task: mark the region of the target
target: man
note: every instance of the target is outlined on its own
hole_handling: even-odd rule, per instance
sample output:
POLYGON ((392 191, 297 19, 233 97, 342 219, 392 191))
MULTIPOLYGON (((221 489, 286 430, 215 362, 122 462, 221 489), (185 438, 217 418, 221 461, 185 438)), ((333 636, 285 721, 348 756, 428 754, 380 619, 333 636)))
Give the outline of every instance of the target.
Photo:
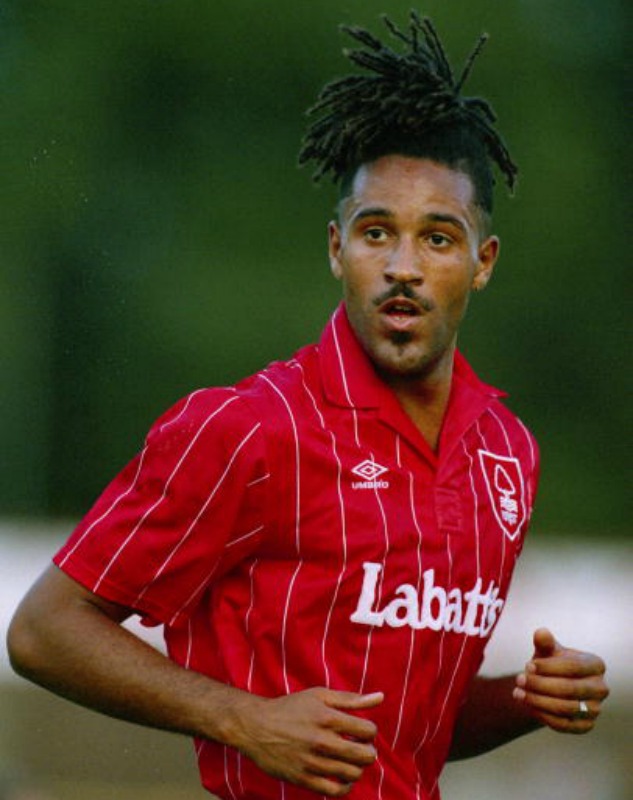
POLYGON ((233 387, 196 391, 156 421, 138 457, 111 484, 22 603, 8 637, 15 669, 63 696, 117 717, 195 736, 203 784, 222 798, 307 798, 317 795, 396 800, 439 798, 438 779, 445 760, 481 753, 543 725, 577 734, 591 730, 607 692, 600 658, 561 646, 546 628, 535 631, 533 655, 520 675, 489 679, 477 676, 487 642, 500 616, 533 504, 538 472, 537 446, 528 431, 501 403, 501 393, 479 381, 456 349, 457 333, 471 293, 486 287, 497 259, 499 242, 490 232, 493 160, 512 187, 517 169, 492 125, 493 113, 484 101, 459 95, 479 45, 456 83, 432 25, 412 14, 409 36, 386 23, 408 50, 400 56, 360 29, 348 31, 367 48, 349 55, 371 74, 341 79, 325 88, 300 158, 317 160, 319 176, 331 171, 342 188, 338 219, 328 227, 332 273, 342 282, 344 297, 317 346, 306 347, 287 363, 276 363, 233 387), (164 627, 169 660, 119 626, 131 613, 164 627))

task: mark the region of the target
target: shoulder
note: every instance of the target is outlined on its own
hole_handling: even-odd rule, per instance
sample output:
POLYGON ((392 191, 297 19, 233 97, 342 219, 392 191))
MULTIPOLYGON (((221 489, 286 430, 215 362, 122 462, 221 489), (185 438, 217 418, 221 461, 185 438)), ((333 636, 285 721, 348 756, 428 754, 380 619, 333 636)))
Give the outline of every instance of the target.
POLYGON ((540 459, 538 443, 533 433, 525 423, 499 399, 495 399, 488 408, 487 423, 490 431, 514 453, 518 456, 523 464, 530 469, 537 471, 540 459))
POLYGON ((302 406, 316 380, 314 347, 307 347, 290 360, 270 363, 267 367, 231 386, 201 388, 181 398, 155 421, 148 434, 147 443, 153 446, 181 448, 185 441, 224 441, 231 445, 254 430, 268 439, 280 434, 302 415, 302 406))
POLYGON ((201 388, 183 397, 160 416, 151 427, 145 441, 145 457, 153 463, 164 463, 176 467, 181 464, 194 465, 205 472, 210 459, 224 461, 233 458, 233 454, 241 451, 255 456, 260 455, 263 447, 260 432, 261 424, 249 406, 234 387, 201 388))
POLYGON ((317 348, 311 345, 302 349, 290 360, 273 362, 264 369, 236 385, 235 390, 241 401, 263 424, 266 429, 273 430, 283 426, 291 420, 304 416, 312 395, 320 392, 320 376, 318 365, 317 348))
POLYGON ((149 440, 160 438, 165 440, 198 434, 208 427, 213 427, 213 420, 225 422, 229 419, 235 420, 244 415, 243 404, 239 404, 239 396, 233 387, 200 388, 180 399, 164 412, 153 424, 148 435, 149 440))

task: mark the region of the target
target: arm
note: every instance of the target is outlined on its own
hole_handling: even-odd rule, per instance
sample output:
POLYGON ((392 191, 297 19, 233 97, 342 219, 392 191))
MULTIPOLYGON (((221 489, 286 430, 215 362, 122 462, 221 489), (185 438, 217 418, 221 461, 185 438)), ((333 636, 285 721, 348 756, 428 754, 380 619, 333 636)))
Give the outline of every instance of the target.
POLYGON ((270 774, 328 796, 342 796, 361 775, 363 768, 376 760, 372 741, 377 731, 373 723, 346 712, 373 707, 382 701, 382 694, 362 695, 319 688, 271 699, 255 696, 180 667, 119 625, 131 612, 93 594, 52 566, 29 592, 15 614, 8 634, 8 649, 14 669, 23 676, 71 700, 114 717, 170 731, 203 737, 236 747, 270 774))
POLYGON ((520 675, 490 679, 477 676, 473 681, 466 702, 457 720, 449 759, 453 760, 470 757, 486 752, 540 727, 546 726, 558 732, 585 733, 593 728, 609 691, 604 678, 605 666, 600 657, 561 646, 547 629, 538 629, 534 634, 534 654, 520 675), (586 703, 587 713, 582 712, 580 702, 586 703))

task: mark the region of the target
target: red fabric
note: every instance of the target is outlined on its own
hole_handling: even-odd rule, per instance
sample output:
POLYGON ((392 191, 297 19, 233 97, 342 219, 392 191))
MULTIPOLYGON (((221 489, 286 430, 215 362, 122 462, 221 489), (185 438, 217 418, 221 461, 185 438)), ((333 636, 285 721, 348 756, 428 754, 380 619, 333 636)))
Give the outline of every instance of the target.
MULTIPOLYGON (((181 664, 255 693, 272 696, 319 685, 354 691, 384 691, 385 702, 368 713, 378 726, 378 759, 348 795, 353 800, 437 800, 437 782, 447 754, 454 720, 469 681, 480 665, 486 643, 502 609, 532 507, 538 474, 538 452, 532 436, 499 400, 500 392, 480 382, 460 355, 456 355, 453 389, 436 457, 384 383, 379 380, 353 334, 341 306, 326 329, 319 345, 304 348, 290 362, 276 363, 232 388, 202 390, 187 397, 154 424, 142 453, 113 481, 54 561, 92 591, 137 610, 150 623, 163 623, 170 656, 181 664)), ((315 795, 268 777, 237 751, 209 742, 196 743, 203 783, 221 798, 309 798, 315 795)))

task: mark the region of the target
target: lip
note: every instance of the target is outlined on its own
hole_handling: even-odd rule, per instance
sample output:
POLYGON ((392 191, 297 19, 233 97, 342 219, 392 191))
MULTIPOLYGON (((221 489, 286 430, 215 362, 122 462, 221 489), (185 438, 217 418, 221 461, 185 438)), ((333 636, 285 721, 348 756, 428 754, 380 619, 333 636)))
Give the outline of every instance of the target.
POLYGON ((399 296, 385 301, 377 309, 383 323, 388 330, 397 331, 408 331, 416 326, 423 313, 422 306, 412 299, 399 296))

